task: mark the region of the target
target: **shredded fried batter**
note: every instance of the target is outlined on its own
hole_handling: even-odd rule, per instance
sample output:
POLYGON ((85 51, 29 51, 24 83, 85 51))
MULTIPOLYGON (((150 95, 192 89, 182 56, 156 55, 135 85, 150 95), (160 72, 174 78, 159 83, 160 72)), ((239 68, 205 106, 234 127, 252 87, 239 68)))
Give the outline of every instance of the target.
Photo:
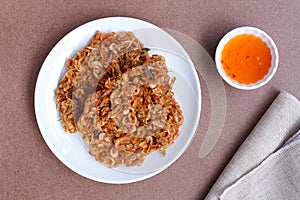
POLYGON ((148 154, 154 151, 160 151, 164 154, 167 147, 172 144, 179 134, 179 128, 183 121, 182 111, 175 99, 172 89, 176 77, 170 79, 164 58, 159 55, 148 56, 148 52, 132 33, 126 32, 118 34, 113 33, 107 34, 97 32, 89 45, 82 50, 71 60, 67 64, 69 70, 62 79, 56 92, 56 99, 65 131, 72 133, 79 131, 90 148, 90 154, 94 156, 96 160, 110 167, 117 167, 121 165, 130 166, 141 165, 148 154))
POLYGON ((61 80, 56 91, 56 101, 58 105, 58 110, 62 114, 60 119, 63 123, 64 130, 74 134, 77 130, 76 127, 76 123, 82 112, 84 101, 88 96, 96 91, 97 83, 102 76, 107 66, 124 54, 133 50, 142 48, 143 44, 130 32, 123 32, 119 34, 115 34, 114 32, 108 34, 97 31, 88 46, 83 48, 83 50, 79 51, 73 58, 68 60, 67 63, 68 71, 61 80))

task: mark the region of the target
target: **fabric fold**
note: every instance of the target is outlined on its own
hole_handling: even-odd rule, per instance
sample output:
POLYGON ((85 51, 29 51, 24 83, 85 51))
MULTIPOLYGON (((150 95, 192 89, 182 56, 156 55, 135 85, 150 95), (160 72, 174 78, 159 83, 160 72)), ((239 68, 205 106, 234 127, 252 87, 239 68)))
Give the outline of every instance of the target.
MULTIPOLYGON (((299 163, 297 156, 298 150, 300 146, 297 142, 299 137, 293 135, 300 129, 300 102, 293 96, 287 92, 281 91, 266 112, 241 146, 235 154, 213 186, 205 199, 207 200, 222 199, 269 199, 262 196, 254 197, 254 195, 263 195, 257 191, 264 191, 272 192, 272 190, 278 190, 276 183, 283 184, 280 180, 276 182, 277 179, 284 178, 279 174, 283 171, 292 171, 288 168, 278 168, 277 171, 272 171, 271 168, 267 168, 275 164, 279 167, 284 166, 285 162, 289 163, 294 162, 299 163), (267 180, 266 177, 260 177, 254 170, 265 172, 259 175, 266 176, 270 173, 273 183, 272 187, 262 187, 262 183, 268 184, 260 179, 267 180), (267 159, 275 155, 279 156, 277 158, 268 162, 267 159), (282 154, 273 153, 282 150, 285 146, 290 148, 285 148, 282 154), (281 158, 287 158, 291 160, 284 160, 281 158), (248 175, 251 179, 245 179, 248 175), (294 146, 288 146, 294 143, 294 146), (255 174, 255 176, 250 176, 251 174, 255 174), (234 195, 245 195, 243 196, 236 196, 234 195), (278 177, 275 173, 279 173, 278 177), (240 188, 240 183, 243 183, 240 188), (282 160, 277 160, 278 158, 282 160), (264 167, 263 165, 267 163, 264 167)), ((295 168, 294 173, 298 172, 300 168, 295 168)), ((296 187, 294 191, 289 191, 296 195, 296 187)), ((295 184, 296 180, 290 184, 295 184)))

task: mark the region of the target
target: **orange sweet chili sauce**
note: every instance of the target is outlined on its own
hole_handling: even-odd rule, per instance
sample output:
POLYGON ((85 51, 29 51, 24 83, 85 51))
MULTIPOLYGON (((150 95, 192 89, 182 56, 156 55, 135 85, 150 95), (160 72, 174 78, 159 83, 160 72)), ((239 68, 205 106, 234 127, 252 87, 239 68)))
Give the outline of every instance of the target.
POLYGON ((224 47, 222 52, 221 59, 222 66, 227 75, 231 78, 242 84, 248 84, 255 83, 264 78, 264 77, 268 72, 271 65, 271 53, 269 48, 265 42, 257 36, 250 34, 242 34, 236 36, 230 40, 224 47))

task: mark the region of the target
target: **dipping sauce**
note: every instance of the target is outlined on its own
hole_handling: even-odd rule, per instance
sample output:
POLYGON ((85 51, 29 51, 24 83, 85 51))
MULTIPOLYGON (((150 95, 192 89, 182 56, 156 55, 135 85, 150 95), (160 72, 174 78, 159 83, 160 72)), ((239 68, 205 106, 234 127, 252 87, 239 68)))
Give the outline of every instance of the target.
POLYGON ((242 34, 234 37, 225 45, 221 55, 221 60, 222 66, 227 75, 232 79, 235 80, 241 84, 250 84, 255 83, 263 79, 268 72, 271 66, 271 62, 272 58, 270 49, 264 41, 258 37, 254 35, 250 34, 242 34))

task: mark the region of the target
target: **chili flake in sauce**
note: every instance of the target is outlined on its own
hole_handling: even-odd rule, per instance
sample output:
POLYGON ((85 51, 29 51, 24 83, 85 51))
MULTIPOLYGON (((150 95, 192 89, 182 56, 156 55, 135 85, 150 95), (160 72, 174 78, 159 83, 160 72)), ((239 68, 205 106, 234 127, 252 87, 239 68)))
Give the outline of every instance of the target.
POLYGON ((268 72, 271 66, 271 62, 272 58, 270 49, 264 41, 258 37, 254 35, 250 34, 242 34, 236 36, 229 41, 225 46, 222 52, 221 59, 222 66, 227 75, 232 79, 242 84, 250 84, 255 83, 264 78, 264 77, 268 72))

